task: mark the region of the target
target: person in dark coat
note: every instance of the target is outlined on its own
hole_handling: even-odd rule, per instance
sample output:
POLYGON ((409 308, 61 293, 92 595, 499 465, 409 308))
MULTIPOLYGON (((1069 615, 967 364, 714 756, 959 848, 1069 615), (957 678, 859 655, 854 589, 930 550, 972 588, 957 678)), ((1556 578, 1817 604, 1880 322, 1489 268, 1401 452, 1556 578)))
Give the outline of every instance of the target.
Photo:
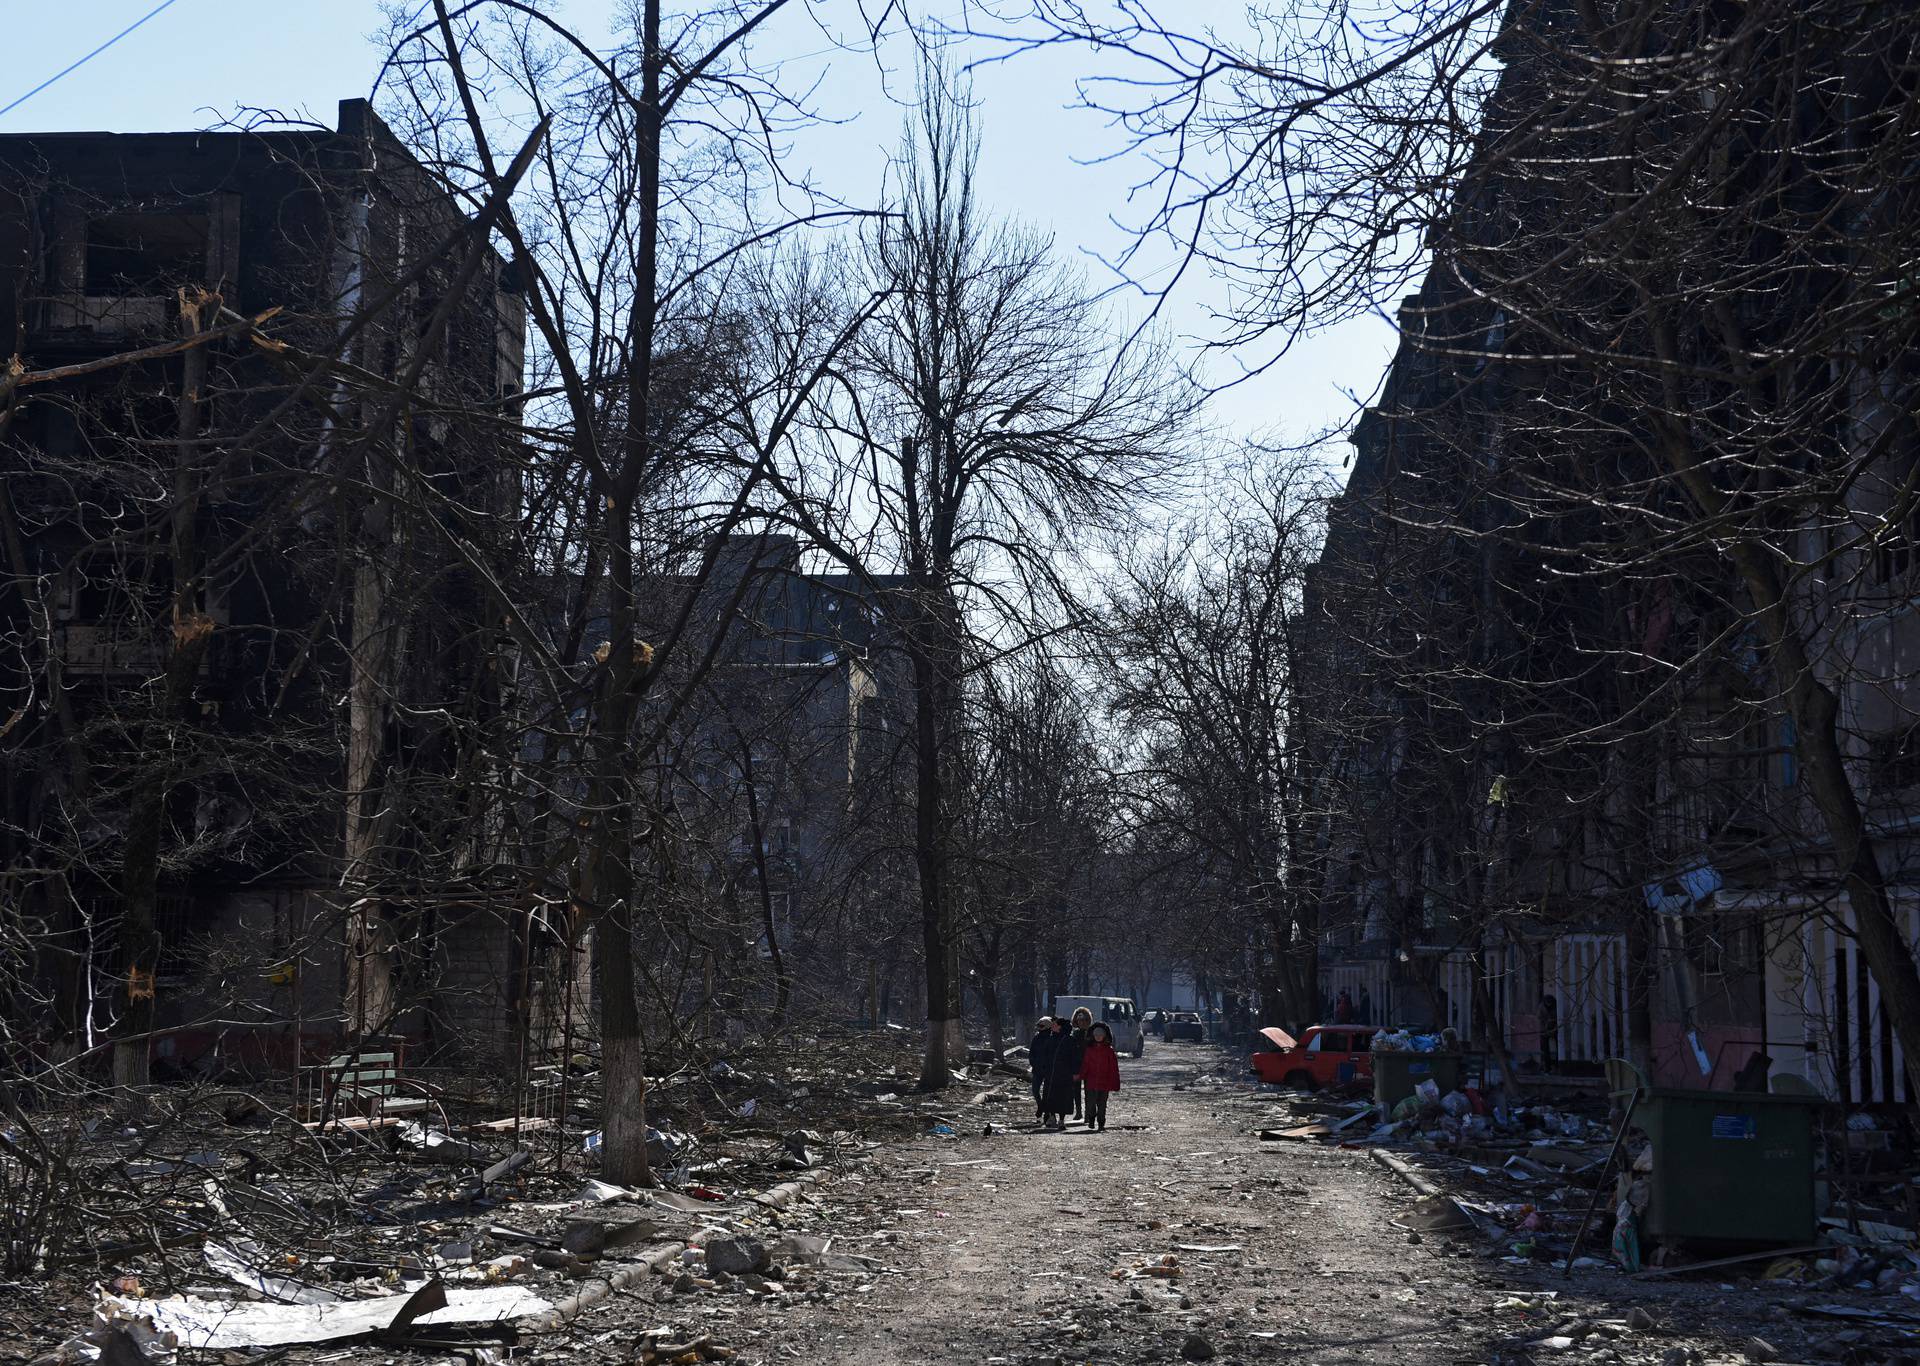
POLYGON ((1068 1029, 1066 1020, 1055 1018, 1054 1023, 1054 1047, 1050 1060, 1047 1083, 1042 1101, 1043 1115, 1048 1128, 1066 1128, 1066 1116, 1072 1111, 1079 1088, 1079 1076, 1083 1055, 1084 1041, 1068 1029))
POLYGON ((1036 1119, 1045 1119, 1047 1113, 1044 1098, 1057 1038, 1053 1028, 1054 1022, 1051 1017, 1043 1016, 1037 1021, 1036 1032, 1029 1044, 1029 1059, 1032 1089, 1036 1105, 1036 1119))

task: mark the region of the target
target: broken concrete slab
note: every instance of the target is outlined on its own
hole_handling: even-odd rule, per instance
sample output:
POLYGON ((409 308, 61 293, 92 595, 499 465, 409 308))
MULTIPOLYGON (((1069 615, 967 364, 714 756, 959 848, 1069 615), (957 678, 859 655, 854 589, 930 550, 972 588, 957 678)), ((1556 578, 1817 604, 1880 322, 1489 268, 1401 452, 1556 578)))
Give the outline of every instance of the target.
POLYGON ((560 1243, 562 1250, 577 1256, 595 1256, 609 1250, 683 1235, 684 1229, 678 1226, 671 1227, 644 1215, 623 1218, 599 1215, 568 1218, 560 1243))
POLYGON ((752 1237, 722 1237, 709 1240, 705 1245, 706 1263, 710 1271, 739 1275, 764 1270, 771 1262, 771 1256, 765 1244, 752 1237))

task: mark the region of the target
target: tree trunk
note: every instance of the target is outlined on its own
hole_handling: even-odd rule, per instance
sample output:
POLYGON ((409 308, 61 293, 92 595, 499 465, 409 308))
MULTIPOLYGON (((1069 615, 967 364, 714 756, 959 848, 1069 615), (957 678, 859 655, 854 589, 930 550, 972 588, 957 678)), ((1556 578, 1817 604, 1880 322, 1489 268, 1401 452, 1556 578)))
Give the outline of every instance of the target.
POLYGON ((1627 1024, 1626 1057, 1652 1085, 1654 1081, 1652 1005, 1658 986, 1652 937, 1651 915, 1641 899, 1630 892, 1626 909, 1625 946, 1627 985, 1627 1024))
POLYGON ((1064 956, 1056 952, 1049 952, 1045 958, 1045 968, 1046 982, 1043 998, 1040 1003, 1042 1013, 1051 1014, 1056 1000, 1059 996, 1072 993, 1067 978, 1064 956))
POLYGON ((941 681, 926 619, 932 614, 921 604, 920 639, 914 643, 912 662, 915 721, 915 850, 919 887, 927 1017, 926 1050, 920 1086, 923 1090, 942 1089, 951 1083, 951 1038, 956 1023, 952 997, 956 976, 945 890, 943 756, 941 681))
POLYGON ((791 979, 787 970, 773 907, 772 891, 766 856, 764 833, 756 789, 756 779, 750 744, 743 742, 742 750, 751 842, 763 930, 768 948, 768 956, 775 983, 775 1001, 769 1023, 770 1030, 777 1031, 784 1025, 789 1010, 791 994, 791 979))
POLYGON ((1521 1095, 1521 1086, 1505 1036, 1503 1023, 1497 1019, 1491 994, 1487 985, 1484 962, 1480 953, 1472 957, 1473 1011, 1475 1019, 1485 1022, 1484 1031, 1487 1046, 1502 1073, 1503 1085, 1510 1099, 1517 1102, 1521 1095))
MULTIPOLYGON (((119 934, 121 1010, 112 1062, 113 1081, 117 1087, 139 1087, 148 1084, 161 943, 156 916, 165 812, 176 774, 175 747, 192 742, 185 734, 195 681, 215 627, 204 611, 204 588, 199 579, 197 516, 201 492, 197 445, 208 362, 207 347, 195 346, 184 353, 176 413, 177 436, 169 546, 173 579, 170 629, 163 680, 145 761, 148 769, 132 802, 121 872, 122 913, 119 934)), ((200 311, 208 302, 183 300, 180 325, 189 337, 202 330, 200 311)))
POLYGON ((346 945, 345 1012, 348 1036, 355 1041, 388 1025, 396 1004, 391 936, 376 889, 376 789, 385 728, 384 690, 389 680, 386 628, 382 619, 383 589, 380 565, 390 517, 384 500, 374 499, 369 508, 353 579, 350 649, 349 724, 344 852, 348 893, 346 945))
POLYGON ((1001 995, 994 977, 986 975, 981 982, 980 991, 983 1008, 988 1021, 989 1045, 996 1060, 1004 1061, 1007 1044, 1007 1040, 1001 995))
POLYGON ((609 590, 609 636, 597 728, 593 737, 595 814, 584 883, 606 931, 597 938, 602 974, 601 1037, 605 1103, 602 1162, 605 1180, 646 1187, 654 1183, 647 1152, 645 1051, 633 960, 633 931, 639 882, 634 865, 634 820, 639 786, 629 750, 647 663, 638 648, 633 543, 639 494, 652 463, 651 375, 656 322, 662 130, 660 0, 645 0, 642 10, 641 96, 637 112, 639 221, 635 239, 635 276, 629 326, 625 429, 619 470, 606 496, 608 511, 604 531, 609 590))
POLYGON ((1023 1040, 1032 1036, 1039 1012, 1036 1005, 1037 988, 1036 955, 1032 934, 1028 928, 1031 914, 1030 908, 1023 908, 1023 913, 1018 923, 1018 940, 1014 955, 1012 988, 1013 1024, 1016 1039, 1023 1040))
MULTIPOLYGON (((1839 699, 1819 678, 1792 614, 1787 589, 1769 549, 1753 540, 1734 541, 1727 551, 1752 600, 1756 619, 1767 642, 1775 680, 1795 725, 1795 752, 1833 846, 1833 858, 1849 897, 1859 947, 1880 990, 1882 1007, 1903 1052, 1910 1088, 1920 1097, 1920 967, 1894 915, 1879 852, 1849 778, 1838 732, 1839 699)), ((1669 433, 1663 445, 1697 507, 1709 518, 1727 517, 1727 501, 1683 434, 1669 433)))

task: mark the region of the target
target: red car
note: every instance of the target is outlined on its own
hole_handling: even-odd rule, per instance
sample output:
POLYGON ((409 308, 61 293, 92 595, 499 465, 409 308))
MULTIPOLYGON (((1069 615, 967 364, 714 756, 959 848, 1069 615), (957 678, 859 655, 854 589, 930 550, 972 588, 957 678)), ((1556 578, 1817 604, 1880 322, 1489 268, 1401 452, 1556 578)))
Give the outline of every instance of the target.
POLYGON ((1371 1037, 1380 1026, 1346 1025, 1323 1025, 1308 1028, 1298 1042, 1278 1028, 1262 1029, 1256 1043, 1252 1067, 1264 1082, 1306 1088, 1337 1085, 1372 1077, 1371 1037))

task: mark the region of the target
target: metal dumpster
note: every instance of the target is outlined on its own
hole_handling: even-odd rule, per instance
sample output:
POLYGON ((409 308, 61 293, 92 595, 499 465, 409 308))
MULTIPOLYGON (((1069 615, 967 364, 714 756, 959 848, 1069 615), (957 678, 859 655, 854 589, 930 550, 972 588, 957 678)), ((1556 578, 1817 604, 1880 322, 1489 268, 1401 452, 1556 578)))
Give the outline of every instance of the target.
POLYGON ((1375 1100, 1389 1113, 1399 1102, 1412 1094, 1422 1081, 1433 1080, 1443 1095, 1461 1088, 1465 1073, 1465 1057, 1459 1052, 1420 1052, 1381 1050, 1371 1053, 1375 1100))
POLYGON ((1643 1091, 1632 1124, 1646 1133, 1653 1147, 1648 1206, 1641 1219, 1641 1239, 1687 1240, 1707 1243, 1805 1245, 1813 1242, 1816 1231, 1814 1195, 1814 1121, 1820 1098, 1807 1096, 1662 1088, 1643 1091))

